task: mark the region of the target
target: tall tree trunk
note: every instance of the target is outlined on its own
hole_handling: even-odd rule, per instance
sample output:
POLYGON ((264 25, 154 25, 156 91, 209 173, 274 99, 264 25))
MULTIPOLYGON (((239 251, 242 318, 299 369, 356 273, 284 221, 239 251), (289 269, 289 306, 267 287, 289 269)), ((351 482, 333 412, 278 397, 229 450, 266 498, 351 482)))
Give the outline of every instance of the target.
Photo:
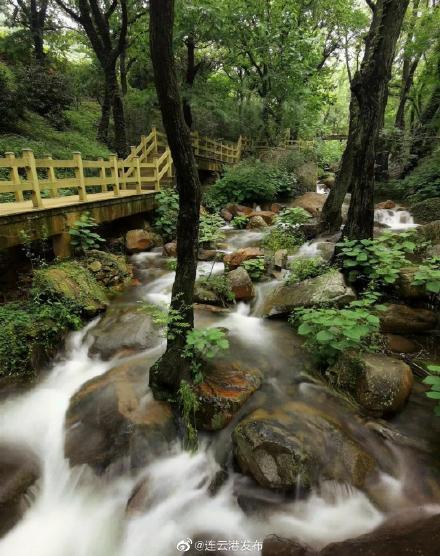
POLYGON ((183 96, 183 112, 185 121, 188 127, 191 129, 193 124, 193 120, 190 97, 190 91, 193 86, 197 71, 195 61, 195 44, 193 36, 189 36, 185 41, 187 49, 187 64, 185 82, 186 87, 183 96))
POLYGON ((114 147, 119 157, 124 158, 128 154, 127 138, 124 105, 118 83, 115 76, 115 85, 112 103, 112 107, 114 126, 114 147))
POLYGON ((120 71, 120 76, 121 88, 122 96, 126 96, 128 89, 127 76, 128 70, 126 60, 126 45, 125 44, 122 50, 121 49, 120 59, 119 57, 120 71))
POLYGON ((150 385, 156 398, 163 399, 175 395, 183 378, 190 380, 190 363, 184 355, 187 331, 192 329, 194 324, 193 301, 197 262, 199 218, 201 191, 198 173, 191 143, 190 132, 184 118, 176 71, 172 44, 173 40, 174 0, 150 0, 150 48, 156 87, 164 125, 176 170, 177 188, 179 195, 179 210, 177 226, 177 267, 170 308, 171 314, 178 314, 188 328, 174 327, 171 322, 168 328, 167 348, 165 353, 150 372, 150 385))
POLYGON ((41 1, 40 10, 36 0, 31 0, 30 5, 29 18, 29 22, 33 45, 34 55, 36 62, 42 65, 47 60, 44 52, 44 27, 46 19, 47 7, 47 0, 41 1))
POLYGON ((101 107, 101 113, 100 120, 98 125, 97 134, 97 140, 106 144, 108 143, 108 138, 110 118, 111 111, 112 105, 112 92, 111 88, 107 82, 105 79, 104 94, 101 107))
POLYGON ((373 18, 366 41, 365 52, 360 69, 354 77, 351 85, 352 97, 350 108, 350 124, 349 137, 343 158, 342 165, 336 184, 326 202, 322 217, 322 229, 334 230, 341 221, 340 210, 346 193, 350 187, 352 192, 347 222, 343 233, 346 237, 359 239, 372 237, 374 220, 374 196, 376 144, 383 120, 386 101, 388 83, 390 79, 395 48, 409 0, 378 0, 374 6, 373 18), (336 217, 336 222, 330 220, 331 216, 336 217))

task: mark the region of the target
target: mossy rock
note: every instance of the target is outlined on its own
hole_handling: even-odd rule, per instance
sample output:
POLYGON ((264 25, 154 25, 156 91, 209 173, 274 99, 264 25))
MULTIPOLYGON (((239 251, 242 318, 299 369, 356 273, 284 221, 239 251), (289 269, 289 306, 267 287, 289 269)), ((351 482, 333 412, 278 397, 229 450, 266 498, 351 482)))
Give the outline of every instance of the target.
POLYGON ((81 312, 90 316, 96 314, 105 309, 108 304, 108 300, 105 289, 102 284, 98 283, 90 271, 84 268, 74 261, 69 261, 53 265, 47 268, 43 268, 34 272, 33 287, 33 291, 36 296, 51 299, 53 299, 76 305, 81 312))
POLYGON ((125 257, 104 251, 96 250, 89 250, 85 258, 81 260, 82 266, 92 273, 95 279, 102 285, 108 288, 119 290, 131 280, 132 276, 132 268, 126 261, 125 257))
POLYGON ((433 222, 440 219, 440 198, 435 197, 413 204, 410 209, 416 223, 420 224, 424 224, 428 223, 433 222))

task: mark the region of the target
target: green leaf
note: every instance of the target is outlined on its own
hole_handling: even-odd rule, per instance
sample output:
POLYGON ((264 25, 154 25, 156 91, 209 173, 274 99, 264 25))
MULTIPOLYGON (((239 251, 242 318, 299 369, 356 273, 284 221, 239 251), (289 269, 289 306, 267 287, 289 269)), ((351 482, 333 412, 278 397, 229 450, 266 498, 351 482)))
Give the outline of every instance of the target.
POLYGON ((319 332, 318 333, 316 336, 317 341, 321 343, 326 343, 334 339, 334 335, 329 332, 330 331, 323 330, 319 332))
POLYGON ((432 399, 435 399, 440 400, 440 392, 435 391, 431 391, 426 393, 426 396, 432 399))

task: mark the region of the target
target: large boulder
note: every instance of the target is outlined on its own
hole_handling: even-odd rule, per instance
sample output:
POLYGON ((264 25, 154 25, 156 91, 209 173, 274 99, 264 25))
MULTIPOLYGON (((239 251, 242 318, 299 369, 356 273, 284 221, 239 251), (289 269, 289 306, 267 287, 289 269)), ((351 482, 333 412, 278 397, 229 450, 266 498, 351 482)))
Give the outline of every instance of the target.
POLYGON ((96 280, 91 271, 72 261, 68 261, 48 266, 48 267, 35 270, 33 276, 33 288, 36 294, 42 298, 55 299, 62 301, 65 305, 78 307, 81 311, 89 316, 94 315, 103 310, 108 304, 108 300, 105 288, 96 280))
POLYGON ((412 308, 405 305, 395 304, 388 304, 383 311, 378 314, 381 322, 381 330, 383 333, 404 334, 414 334, 426 332, 435 328, 437 323, 437 316, 435 312, 427 309, 412 308))
POLYGON ((224 261, 225 265, 229 270, 233 270, 241 265, 245 261, 251 259, 257 258, 264 255, 262 249, 255 247, 246 247, 248 248, 243 248, 228 254, 224 256, 224 261))
POLYGON ((410 354, 418 351, 418 346, 415 342, 410 339, 403 336, 392 334, 387 334, 386 337, 387 343, 389 350, 395 353, 406 353, 410 354))
POLYGON ((319 216, 321 212, 326 199, 326 196, 319 194, 315 192, 307 192, 294 200, 292 204, 293 207, 298 207, 302 208, 308 212, 315 217, 319 216))
POLYGON ((288 315, 295 309, 299 307, 311 307, 329 305, 340 307, 346 305, 355 299, 355 294, 351 287, 346 285, 343 274, 334 270, 321 276, 308 279, 294 285, 282 284, 275 289, 265 302, 263 313, 266 316, 288 315))
POLYGON ((275 217, 276 216, 275 212, 270 211, 266 211, 260 210, 262 211, 254 211, 248 215, 250 219, 257 216, 262 218, 266 223, 268 225, 272 225, 275 217))
POLYGON ((146 229, 136 229, 130 230, 126 233, 126 249, 128 253, 137 253, 150 250, 154 247, 162 245, 162 240, 160 236, 154 232, 150 230, 146 229))
POLYGON ((329 377, 340 387, 351 392, 360 405, 369 413, 375 416, 385 416, 395 413, 403 407, 411 392, 413 384, 413 375, 410 367, 401 360, 378 353, 369 353, 363 354, 347 353, 342 355, 336 364, 329 372, 329 377))
POLYGON ((229 204, 224 208, 234 216, 247 216, 253 212, 253 209, 249 207, 243 205, 232 203, 229 204))
POLYGON ((293 489, 297 487, 308 488, 318 484, 323 479, 346 482, 358 488, 363 486, 368 475, 375 467, 374 460, 350 435, 334 418, 301 402, 289 402, 273 411, 256 410, 238 424, 233 433, 234 453, 241 470, 250 475, 263 487, 274 489, 293 489))
POLYGON ((132 277, 132 271, 131 266, 127 264, 125 257, 107 252, 96 250, 91 250, 87 252, 85 259, 80 261, 92 274, 99 283, 108 288, 119 289, 130 281, 132 277))
POLYGON ((418 266, 410 266, 400 269, 398 278, 396 282, 396 291, 399 297, 410 300, 429 298, 429 293, 424 285, 418 286, 412 285, 418 270, 418 266))
POLYGON ((23 447, 7 445, 2 445, 0 451, 0 537, 7 533, 21 518, 30 505, 30 495, 29 490, 36 482, 40 475, 40 466, 38 460, 34 454, 23 447))
POLYGON ((151 362, 145 357, 114 368, 106 373, 87 382, 72 396, 66 415, 65 456, 72 465, 88 464, 98 473, 104 471, 108 466, 117 462, 135 469, 141 468, 157 457, 167 452, 170 445, 178 436, 171 408, 167 403, 154 400, 148 385, 148 378, 146 370, 151 362))
POLYGON ((261 375, 260 371, 239 361, 229 361, 221 358, 206 362, 204 370, 204 381, 195 387, 200 405, 196 415, 196 420, 198 428, 211 431, 219 430, 227 426, 237 412, 247 400, 261 385, 261 375))
POLYGON ((263 217, 255 213, 254 214, 254 215, 249 218, 249 221, 247 225, 247 229, 256 229, 267 228, 268 224, 267 223, 263 217))
POLYGON ((231 290, 234 294, 236 301, 247 301, 251 299, 255 296, 255 290, 251 279, 247 271, 243 267, 239 267, 234 270, 230 271, 227 275, 227 279, 229 286, 231 290))
POLYGON ((109 309, 106 314, 101 320, 89 333, 91 340, 90 352, 93 354, 99 354, 102 359, 109 359, 118 354, 122 354, 127 355, 151 348, 159 344, 161 339, 160 333, 160 329, 154 324, 150 315, 135 306, 119 307, 116 305, 109 309))

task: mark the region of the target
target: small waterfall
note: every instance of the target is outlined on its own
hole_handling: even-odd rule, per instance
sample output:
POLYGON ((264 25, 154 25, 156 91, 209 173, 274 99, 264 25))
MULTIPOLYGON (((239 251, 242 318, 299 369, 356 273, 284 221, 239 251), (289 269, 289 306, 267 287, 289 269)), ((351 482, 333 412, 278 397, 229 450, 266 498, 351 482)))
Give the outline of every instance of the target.
POLYGON ((321 194, 328 194, 330 190, 329 189, 325 187, 325 185, 319 182, 317 182, 316 187, 316 193, 321 194))
POLYGON ((374 214, 376 223, 383 225, 393 230, 404 230, 413 228, 418 227, 409 211, 405 210, 397 209, 376 209, 374 214))

